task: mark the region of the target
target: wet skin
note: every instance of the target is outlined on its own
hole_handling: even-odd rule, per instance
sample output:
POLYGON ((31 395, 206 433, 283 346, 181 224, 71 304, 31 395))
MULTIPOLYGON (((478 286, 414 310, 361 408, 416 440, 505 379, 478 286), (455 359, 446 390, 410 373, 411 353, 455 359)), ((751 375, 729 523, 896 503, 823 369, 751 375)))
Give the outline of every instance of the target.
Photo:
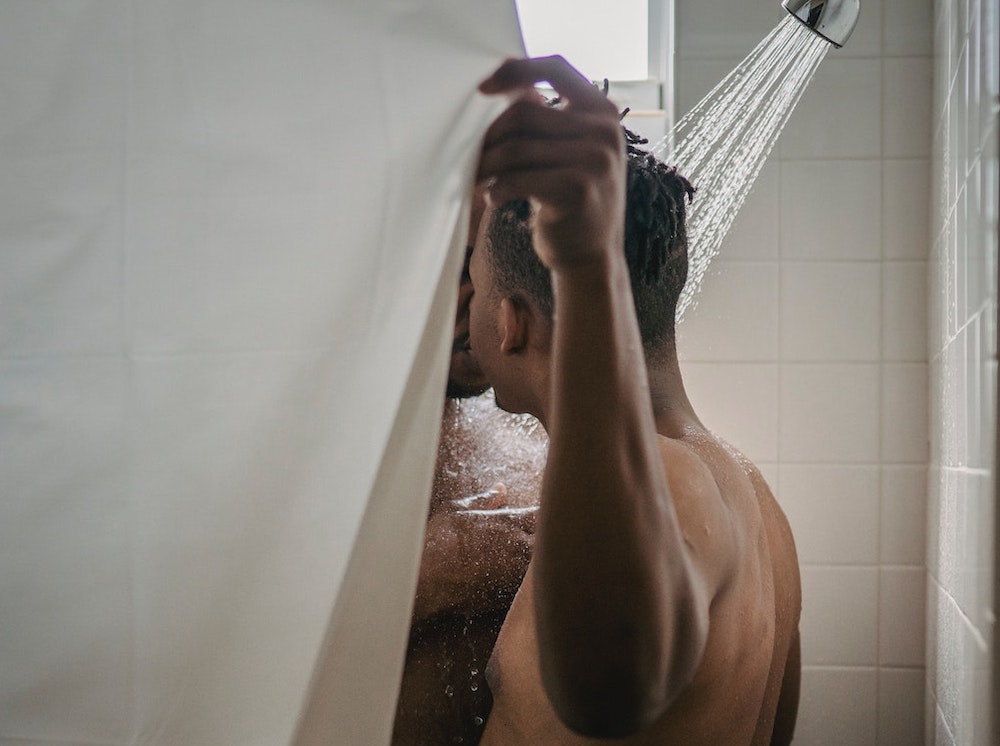
MULTIPOLYGON (((478 744, 493 701, 484 672, 499 630, 529 562, 540 477, 547 445, 544 433, 531 418, 515 417, 498 409, 491 395, 480 396, 488 386, 469 349, 468 304, 472 294, 467 255, 460 286, 446 402, 441 423, 440 442, 409 641, 394 725, 392 746, 426 746, 430 744, 478 744)), ((474 242, 485 206, 481 192, 474 195, 469 230, 469 243, 474 242)))
POLYGON ((546 107, 520 96, 487 130, 478 175, 491 189, 494 204, 529 197, 534 211, 532 245, 541 263, 551 270, 556 312, 551 318, 527 297, 516 297, 496 285, 487 242, 479 241, 471 259, 470 327, 473 353, 505 406, 536 415, 552 439, 543 479, 535 547, 530 568, 499 635, 488 670, 494 701, 483 745, 680 744, 699 746, 787 743, 793 730, 798 690, 798 625, 801 601, 797 559, 787 521, 754 465, 703 427, 685 393, 672 341, 643 359, 622 244, 625 183, 624 153, 616 110, 561 59, 505 62, 480 90, 512 96, 542 80, 550 82, 566 103, 560 110, 546 107))

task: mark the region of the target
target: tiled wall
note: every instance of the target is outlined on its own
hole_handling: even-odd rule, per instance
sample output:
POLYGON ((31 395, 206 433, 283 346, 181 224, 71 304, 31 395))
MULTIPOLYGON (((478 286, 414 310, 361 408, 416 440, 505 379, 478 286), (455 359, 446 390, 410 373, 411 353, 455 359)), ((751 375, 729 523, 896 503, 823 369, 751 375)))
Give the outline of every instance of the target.
MULTIPOLYGON (((796 110, 706 280, 698 304, 681 325, 679 342, 687 385, 704 422, 747 452, 761 467, 793 523, 804 575, 804 682, 796 745, 905 746, 923 742, 926 493, 928 452, 927 284, 931 163, 933 0, 864 0, 857 30, 842 50, 831 50, 796 110)), ((779 0, 708 3, 698 0, 677 0, 677 113, 688 110, 784 17, 779 0)))
POLYGON ((997 218, 998 197, 997 126, 999 0, 938 0, 935 14, 933 126, 932 245, 930 275, 931 456, 929 506, 928 596, 927 685, 927 744, 996 744, 989 732, 990 666, 995 603, 993 596, 995 481, 994 447, 996 402, 997 218))

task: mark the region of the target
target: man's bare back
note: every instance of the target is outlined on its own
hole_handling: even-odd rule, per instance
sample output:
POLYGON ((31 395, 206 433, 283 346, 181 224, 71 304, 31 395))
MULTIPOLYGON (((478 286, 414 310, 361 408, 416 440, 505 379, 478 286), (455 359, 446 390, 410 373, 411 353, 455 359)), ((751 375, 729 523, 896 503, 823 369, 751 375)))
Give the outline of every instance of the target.
MULTIPOLYGON (((758 470, 744 456, 695 425, 677 439, 661 437, 661 451, 684 536, 693 554, 710 562, 718 553, 720 534, 729 532, 741 550, 728 583, 724 583, 710 605, 709 636, 703 657, 690 685, 655 724, 631 738, 611 741, 586 739, 569 731, 555 715, 544 692, 537 663, 532 572, 530 567, 497 641, 487 673, 494 699, 489 728, 482 741, 483 746, 530 744, 569 746, 602 743, 697 746, 734 743, 771 744, 773 731, 790 733, 795 722, 774 724, 789 652, 796 646, 800 605, 797 559, 788 524, 758 470)), ((798 674, 797 651, 785 692, 797 694, 798 674)))

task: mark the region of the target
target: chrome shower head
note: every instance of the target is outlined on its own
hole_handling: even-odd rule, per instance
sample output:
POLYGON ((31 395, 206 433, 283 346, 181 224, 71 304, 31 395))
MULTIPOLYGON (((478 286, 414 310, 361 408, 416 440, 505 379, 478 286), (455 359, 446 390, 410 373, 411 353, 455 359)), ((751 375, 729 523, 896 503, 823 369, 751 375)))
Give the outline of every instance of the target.
POLYGON ((854 29, 860 12, 860 0, 783 0, 782 5, 789 13, 815 33, 839 48, 847 41, 854 29))

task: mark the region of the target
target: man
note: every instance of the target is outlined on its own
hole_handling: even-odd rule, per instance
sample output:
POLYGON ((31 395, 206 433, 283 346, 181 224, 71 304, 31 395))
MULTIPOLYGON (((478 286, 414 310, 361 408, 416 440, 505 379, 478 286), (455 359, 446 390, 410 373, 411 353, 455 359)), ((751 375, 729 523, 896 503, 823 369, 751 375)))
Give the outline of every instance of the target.
POLYGON ((684 392, 674 344, 673 313, 686 273, 685 198, 692 190, 683 178, 629 144, 627 156, 615 106, 560 58, 508 61, 480 86, 483 93, 518 97, 485 133, 478 175, 491 203, 469 265, 473 291, 469 307, 472 356, 494 387, 497 403, 509 411, 532 413, 550 436, 531 564, 501 630, 487 672, 494 700, 482 744, 586 744, 593 738, 616 738, 627 744, 765 744, 790 742, 798 698, 800 586, 794 544, 785 518, 755 466, 703 427, 684 392), (543 79, 553 86, 564 103, 556 109, 539 100, 532 87, 543 79))
POLYGON ((442 419, 437 463, 412 618, 409 643, 395 719, 393 746, 422 746, 458 743, 477 744, 492 705, 484 671, 501 625, 530 560, 534 516, 547 441, 535 418, 508 414, 496 408, 484 376, 469 354, 468 303, 471 293, 467 264, 485 206, 481 190, 474 197, 469 229, 468 250, 461 282, 445 406, 442 419))

